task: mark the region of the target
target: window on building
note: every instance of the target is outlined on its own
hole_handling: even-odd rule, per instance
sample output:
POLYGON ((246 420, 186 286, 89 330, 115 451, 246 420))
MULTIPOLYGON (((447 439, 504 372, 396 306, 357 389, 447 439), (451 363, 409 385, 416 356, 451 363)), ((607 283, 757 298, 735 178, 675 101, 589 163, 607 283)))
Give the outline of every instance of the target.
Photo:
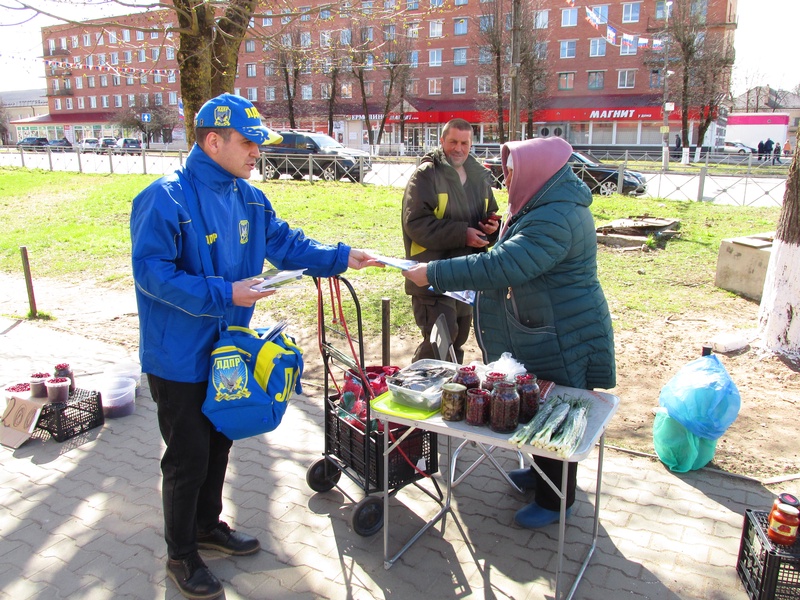
POLYGON ((489 94, 492 90, 491 77, 484 75, 479 75, 477 79, 477 92, 480 94, 489 94))
POLYGON ((76 76, 75 79, 75 88, 78 89, 83 89, 83 77, 81 76, 76 76))
POLYGON ((87 87, 90 88, 95 88, 96 86, 96 81, 95 76, 88 76, 87 79, 87 87))
POLYGON ((150 39, 158 39, 159 37, 159 32, 155 30, 150 32, 150 39))
POLYGON ((602 24, 606 24, 608 21, 608 5, 599 5, 591 8, 591 10, 597 18, 597 21, 602 24))
POLYGON ((169 70, 167 81, 168 79, 168 83, 176 83, 176 71, 172 70, 170 72, 169 70))
POLYGON ((248 77, 252 78, 256 77, 256 64, 254 63, 250 63, 246 64, 246 77, 248 77))
POLYGON ((330 47, 331 43, 331 31, 320 31, 320 47, 330 47))
POLYGON ((95 44, 99 46, 104 45, 104 36, 103 32, 96 32, 95 35, 95 44))
POLYGON ((269 101, 270 102, 275 101, 275 87, 273 86, 269 86, 264 88, 265 94, 265 101, 269 101))
POLYGON ((629 69, 627 70, 620 70, 618 74, 618 89, 629 89, 635 87, 635 81, 636 69, 629 69))
POLYGON ((79 47, 79 36, 75 35, 74 35, 72 36, 71 37, 71 49, 75 49, 79 47))
POLYGON ((428 95, 441 95, 442 91, 442 78, 429 78, 428 81, 428 95))
POLYGON ((293 44, 292 37, 293 36, 289 33, 285 33, 281 35, 281 46, 284 48, 291 48, 293 44))
POLYGON ((468 31, 468 23, 467 19, 460 18, 455 20, 454 25, 454 35, 466 35, 468 31))
POLYGON ((705 24, 706 22, 708 6, 708 0, 692 0, 690 11, 691 16, 700 24, 705 24))
POLYGON ((626 56, 631 55, 637 55, 638 37, 634 37, 634 40, 623 40, 620 46, 620 55, 626 56))
POLYGON ((480 32, 489 32, 493 30, 494 26, 494 15, 488 14, 490 15, 479 15, 479 28, 480 32))
POLYGON ((151 58, 154 62, 158 61, 158 60, 160 56, 160 48, 151 48, 151 58))
POLYGON ((429 50, 429 67, 442 67, 442 49, 436 49, 434 50, 429 50))
POLYGON ((124 51, 123 54, 123 62, 126 64, 130 64, 132 61, 132 52, 130 51, 124 51))
POLYGON ((77 100, 77 107, 79 110, 85 108, 85 98, 83 97, 78 97, 77 100))
POLYGON ((418 68, 419 62, 419 51, 416 50, 407 52, 407 62, 411 68, 418 68))
POLYGON ((343 45, 350 45, 352 40, 352 35, 350 29, 342 29, 340 32, 340 43, 343 45))
POLYGON ((606 55, 606 38, 595 38, 590 40, 590 57, 600 57, 606 55))
POLYGON ((406 24, 406 37, 415 39, 419 37, 419 22, 411 22, 406 24))
POLYGON ((140 85, 147 85, 148 81, 148 74, 144 73, 139 76, 139 81, 140 85))
POLYGON ((126 29, 122 29, 122 38, 123 42, 130 42, 131 40, 130 30, 126 29))
POLYGON ((65 100, 65 104, 66 110, 73 110, 73 99, 71 98, 66 98, 65 100))
POLYGON ((438 38, 443 36, 443 21, 438 20, 429 22, 429 38, 438 38))
POLYGON ((457 6, 467 5, 468 4, 468 0, 454 0, 454 5, 457 6))
POLYGON ((108 87, 108 76, 106 75, 102 75, 99 77, 99 81, 100 87, 108 87))
MULTIPOLYGON (((267 27, 272 26, 274 20, 270 17, 263 17, 262 20, 262 26, 267 27)), ((269 15, 273 14, 271 10, 267 10, 264 12, 268 15, 269 15)))
POLYGON ((549 10, 535 10, 534 13, 534 28, 539 29, 545 29, 548 27, 549 19, 549 10))
POLYGON ((622 23, 635 23, 639 22, 640 8, 641 4, 638 2, 633 3, 623 3, 623 12, 622 23))
POLYGON ((577 20, 578 8, 570 8, 562 9, 561 27, 572 27, 577 26, 577 20))
POLYGON ((431 8, 439 8, 443 6, 443 0, 430 0, 430 4, 431 8))
POLYGON ((558 90, 570 90, 574 89, 574 84, 575 72, 563 72, 558 74, 558 90))
POLYGON ((361 28, 361 42, 364 43, 370 42, 374 40, 374 28, 370 26, 361 28))
POLYGON ((118 65, 119 63, 119 53, 117 52, 114 52, 110 53, 110 64, 113 65, 118 65))
POLYGON ((374 55, 370 53, 368 53, 365 57, 365 69, 368 70, 372 70, 374 67, 374 55))
POLYGON ((305 31, 300 33, 300 46, 304 48, 310 47, 312 42, 311 37, 311 32, 305 31))
POLYGON ((61 100, 60 98, 56 98, 55 100, 54 98, 54 109, 57 110, 61 110, 62 108, 61 100))
POLYGON ((324 83, 320 84, 320 95, 322 99, 330 99, 331 93, 331 85, 328 81, 328 83, 324 83))
POLYGON ((534 47, 534 51, 536 59, 543 61, 547 59, 547 42, 536 42, 534 47))
POLYGON ((588 71, 588 90, 602 90, 604 87, 604 77, 605 73, 602 71, 588 71))
POLYGON ((111 81, 113 86, 117 87, 121 85, 121 78, 120 76, 115 74, 116 75, 112 75, 112 79, 111 81))
POLYGON ((383 27, 383 35, 384 41, 394 41, 396 38, 396 27, 394 24, 390 24, 383 27))
POLYGON ((665 20, 667 17, 667 11, 669 11, 670 17, 672 11, 671 7, 672 3, 667 4, 666 0, 656 0, 656 20, 665 20))
POLYGON ((93 108, 97 108, 97 97, 95 96, 90 96, 88 97, 89 103, 89 107, 95 109, 93 108))
POLYGON ((254 53, 256 50, 256 44, 255 40, 251 39, 247 39, 249 40, 246 40, 244 45, 244 49, 246 53, 254 53))
POLYGON ((576 58, 576 40, 562 40, 560 43, 560 58, 564 59, 569 58, 576 58))
POLYGON ((168 101, 169 105, 174 106, 178 104, 178 97, 177 92, 172 91, 168 93, 168 101))
POLYGON ((649 86, 652 89, 662 89, 663 85, 663 81, 660 69, 654 69, 650 71, 649 86))
POLYGON ((312 70, 312 62, 310 58, 301 59, 300 66, 300 74, 311 74, 312 70))
MULTIPOLYGON (((163 93, 161 92, 155 92, 153 95, 154 101, 154 105, 157 106, 162 106, 163 104, 163 93)), ((251 101, 257 99, 255 98, 249 98, 251 101)))
POLYGON ((464 75, 460 77, 452 77, 453 89, 453 94, 466 94, 466 83, 467 79, 464 75))
POLYGON ((418 81, 420 80, 415 79, 411 79, 406 81, 405 90, 407 95, 415 96, 419 94, 419 88, 418 81))
POLYGON ((137 41, 142 41, 145 39, 145 35, 143 31, 139 31, 137 30, 135 34, 135 37, 137 41))
POLYGON ((406 8, 409 10, 415 10, 419 9, 419 0, 407 0, 406 3, 406 8))
POLYGON ((107 32, 108 36, 108 43, 111 44, 116 44, 117 42, 117 35, 116 31, 109 31, 107 32))
POLYGON ((166 59, 169 60, 174 60, 175 58, 175 49, 172 47, 167 47, 166 50, 166 59))
POLYGON ((321 9, 319 14, 321 20, 328 20, 332 19, 331 12, 332 11, 328 8, 325 8, 321 9))
POLYGON ((91 38, 90 34, 86 33, 85 32, 82 36, 82 40, 84 48, 85 47, 89 47, 92 45, 91 38))
POLYGON ((126 79, 126 85, 130 86, 135 84, 135 79, 133 75, 129 75, 126 79))
POLYGON ((268 62, 264 63, 264 75, 267 76, 274 76, 276 71, 275 67, 275 63, 270 61, 271 62, 268 62))
POLYGON ((340 94, 342 98, 347 99, 352 98, 353 90, 353 86, 352 82, 342 82, 340 89, 340 94))
POLYGON ((492 61, 492 55, 491 48, 487 46, 481 46, 479 49, 479 53, 478 60, 479 64, 490 64, 492 61))
POLYGON ((310 6, 303 6, 305 7, 300 7, 299 10, 301 14, 300 19, 302 21, 310 21, 311 17, 310 10, 310 6))
POLYGON ((137 56, 138 62, 145 62, 146 60, 146 53, 145 49, 139 49, 137 52, 137 56))
POLYGON ((454 65, 462 66, 467 64, 467 48, 454 48, 453 53, 453 61, 454 65))

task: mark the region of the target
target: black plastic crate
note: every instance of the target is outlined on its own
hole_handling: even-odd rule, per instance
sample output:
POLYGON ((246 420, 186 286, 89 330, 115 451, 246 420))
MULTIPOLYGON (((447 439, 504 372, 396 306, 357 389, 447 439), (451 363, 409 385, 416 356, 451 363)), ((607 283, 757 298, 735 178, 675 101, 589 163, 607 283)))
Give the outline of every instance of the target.
POLYGON ((53 403, 47 404, 43 407, 36 428, 46 431, 58 442, 63 442, 89 430, 104 424, 104 418, 100 393, 96 391, 77 389, 70 396, 67 403, 53 403))
POLYGON ((746 509, 742 535, 736 569, 751 600, 791 600, 800 599, 800 540, 790 547, 772 543, 767 534, 769 512, 757 511, 746 509))
MULTIPOLYGON (((367 493, 383 491, 383 432, 373 431, 367 435, 361 427, 351 423, 347 413, 340 408, 334 397, 328 403, 326 414, 327 451, 339 459, 363 481, 367 493), (367 466, 369 471, 367 482, 367 466), (367 445, 365 452, 365 440, 367 445)), ((393 450, 389 456, 389 489, 395 489, 438 471, 437 434, 417 428, 401 442, 398 448, 393 450), (425 459, 424 475, 415 468, 421 459, 425 459)), ((399 439, 408 428, 389 423, 392 439, 399 439)))

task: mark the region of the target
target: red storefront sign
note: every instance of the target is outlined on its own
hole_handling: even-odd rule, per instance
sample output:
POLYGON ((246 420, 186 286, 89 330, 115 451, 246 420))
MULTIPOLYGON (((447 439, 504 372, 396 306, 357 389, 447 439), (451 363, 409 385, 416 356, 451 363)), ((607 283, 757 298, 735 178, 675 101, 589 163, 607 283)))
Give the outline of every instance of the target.
MULTIPOLYGON (((602 122, 617 121, 645 121, 662 122, 663 114, 660 106, 646 106, 648 107, 594 108, 573 108, 543 109, 535 112, 534 121, 538 123, 581 122, 598 121, 602 122)), ((472 123, 492 122, 496 120, 495 112, 489 111, 429 111, 427 112, 410 112, 403 115, 404 122, 412 124, 418 123, 423 124, 444 123, 453 118, 462 118, 472 123)), ((669 121, 678 121, 681 117, 681 111, 677 110, 669 114, 669 121)), ((697 109, 689 109, 689 119, 697 119, 701 116, 697 109)), ((388 121, 393 122, 400 122, 400 114, 391 112, 388 121)), ((504 117, 508 123, 508 116, 507 111, 504 117)), ((527 118, 523 113, 522 120, 527 118)))

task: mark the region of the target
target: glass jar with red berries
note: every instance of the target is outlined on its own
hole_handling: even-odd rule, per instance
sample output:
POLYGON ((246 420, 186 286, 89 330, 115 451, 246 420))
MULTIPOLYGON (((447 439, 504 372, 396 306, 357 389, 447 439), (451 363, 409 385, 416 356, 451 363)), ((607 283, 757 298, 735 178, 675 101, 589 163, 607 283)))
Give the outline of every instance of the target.
POLYGON ((480 378, 476 371, 474 366, 463 366, 458 368, 456 373, 453 378, 453 383, 457 383, 463 385, 468 389, 480 388, 481 386, 480 378))
POLYGON ((538 411, 540 399, 540 390, 536 376, 528 373, 516 375, 516 388, 520 398, 520 412, 519 419, 520 423, 527 423, 535 416, 538 411))

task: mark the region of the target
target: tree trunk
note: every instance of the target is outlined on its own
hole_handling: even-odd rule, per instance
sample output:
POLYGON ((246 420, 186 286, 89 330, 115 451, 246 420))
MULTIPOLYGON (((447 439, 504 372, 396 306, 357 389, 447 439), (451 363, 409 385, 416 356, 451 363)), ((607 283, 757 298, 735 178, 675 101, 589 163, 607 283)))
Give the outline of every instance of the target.
POLYGON ((759 336, 763 346, 769 350, 796 360, 800 360, 800 153, 795 152, 789 171, 783 205, 776 231, 763 291, 759 315, 759 336))

